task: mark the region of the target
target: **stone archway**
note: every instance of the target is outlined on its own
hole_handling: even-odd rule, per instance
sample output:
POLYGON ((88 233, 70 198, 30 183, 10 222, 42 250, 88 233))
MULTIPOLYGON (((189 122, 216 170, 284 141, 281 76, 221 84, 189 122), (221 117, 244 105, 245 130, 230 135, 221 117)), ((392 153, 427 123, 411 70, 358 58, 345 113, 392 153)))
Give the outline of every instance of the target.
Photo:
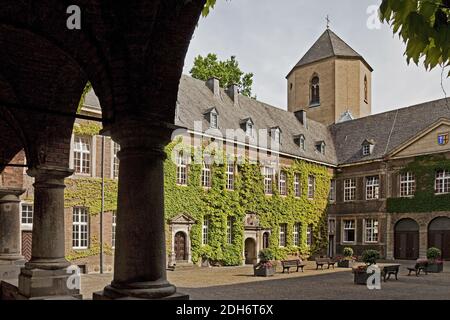
POLYGON ((413 260, 419 258, 419 224, 414 220, 409 218, 405 218, 398 221, 395 226, 394 237, 394 255, 395 259, 406 260, 413 260))
POLYGON ((191 244, 191 239, 190 234, 192 226, 197 221, 187 214, 179 214, 173 218, 168 221, 170 231, 171 245, 171 253, 169 257, 169 265, 173 265, 181 262, 192 263, 191 244))
POLYGON ((187 238, 185 233, 181 231, 180 231, 175 234, 174 241, 174 249, 175 257, 176 261, 186 261, 188 256, 187 251, 187 238))
POLYGON ((440 249, 442 253, 442 259, 446 260, 450 260, 450 218, 446 217, 439 217, 434 219, 429 223, 428 228, 428 247, 435 247, 440 249))
POLYGON ((247 238, 245 241, 244 245, 245 255, 245 264, 256 264, 257 260, 257 248, 255 239, 251 238, 247 238))

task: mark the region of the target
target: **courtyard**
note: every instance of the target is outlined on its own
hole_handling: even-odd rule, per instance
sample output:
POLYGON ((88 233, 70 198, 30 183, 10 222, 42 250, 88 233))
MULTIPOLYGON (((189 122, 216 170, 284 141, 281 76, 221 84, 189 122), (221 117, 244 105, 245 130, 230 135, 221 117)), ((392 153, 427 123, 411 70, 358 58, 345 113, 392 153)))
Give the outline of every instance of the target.
MULTIPOLYGON (((333 300, 378 300, 382 299, 393 300, 450 300, 450 264, 446 262, 443 273, 414 276, 407 276, 407 267, 412 265, 412 261, 397 261, 401 266, 398 280, 390 280, 381 283, 381 290, 369 290, 366 286, 353 284, 353 276, 351 270, 343 268, 315 270, 315 262, 308 262, 304 272, 292 272, 288 274, 282 274, 279 267, 275 276, 266 278, 253 276, 252 266, 203 268, 197 267, 183 267, 173 271, 168 271, 168 280, 178 287, 178 291, 189 295, 192 300, 333 300)), ((101 290, 112 280, 112 274, 88 274, 82 276, 82 284, 81 291, 85 299, 90 299, 93 292, 101 290)))

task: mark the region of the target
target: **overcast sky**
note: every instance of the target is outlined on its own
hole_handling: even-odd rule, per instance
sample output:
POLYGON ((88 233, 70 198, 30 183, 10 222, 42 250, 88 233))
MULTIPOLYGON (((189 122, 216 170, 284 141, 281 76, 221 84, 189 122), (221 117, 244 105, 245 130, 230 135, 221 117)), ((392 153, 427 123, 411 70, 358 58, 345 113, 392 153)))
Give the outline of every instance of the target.
MULTIPOLYGON (((428 72, 421 66, 407 65, 404 54, 404 46, 398 36, 393 36, 390 27, 382 24, 381 29, 368 29, 367 24, 370 15, 366 13, 370 5, 379 5, 379 0, 233 0, 217 0, 216 6, 209 16, 201 19, 195 32, 186 58, 184 72, 188 74, 196 55, 205 55, 210 52, 217 53, 220 59, 228 59, 232 54, 236 56, 241 68, 244 72, 254 72, 253 92, 259 100, 281 108, 286 108, 287 102, 286 76, 291 69, 326 29, 325 17, 329 13, 331 21, 330 28, 354 49, 363 56, 374 69, 373 76, 373 113, 378 113, 427 101, 443 98, 444 94, 441 88, 441 68, 428 72)), ((450 81, 444 75, 444 87, 450 97, 450 81)))

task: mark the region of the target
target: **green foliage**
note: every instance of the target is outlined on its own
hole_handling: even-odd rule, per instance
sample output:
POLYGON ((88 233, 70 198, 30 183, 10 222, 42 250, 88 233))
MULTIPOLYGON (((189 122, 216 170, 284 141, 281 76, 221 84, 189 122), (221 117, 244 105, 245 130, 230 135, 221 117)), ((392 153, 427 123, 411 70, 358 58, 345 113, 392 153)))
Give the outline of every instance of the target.
MULTIPOLYGON (((327 230, 327 217, 326 213, 331 176, 325 167, 301 161, 296 161, 289 167, 285 169, 289 183, 287 184, 288 196, 280 196, 274 180, 274 193, 271 197, 264 194, 264 184, 260 166, 244 161, 238 166, 234 191, 226 190, 226 174, 224 165, 212 165, 212 183, 211 188, 207 189, 202 188, 200 183, 201 171, 201 165, 193 163, 189 165, 188 186, 180 186, 176 184, 176 166, 170 158, 173 148, 179 142, 175 141, 167 146, 166 153, 170 156, 165 162, 165 208, 166 218, 170 219, 181 213, 186 213, 196 219, 197 223, 193 225, 190 233, 191 239, 192 259, 195 264, 202 256, 224 265, 240 265, 242 261, 244 226, 244 218, 247 213, 258 213, 261 228, 273 229, 269 239, 271 251, 276 259, 283 259, 288 255, 300 253, 306 255, 325 250, 328 243, 327 230), (316 178, 315 201, 308 200, 306 187, 302 188, 302 195, 299 199, 294 196, 293 184, 294 172, 300 173, 302 187, 307 185, 308 174, 313 174, 316 178), (279 248, 279 227, 281 223, 287 223, 287 247, 279 248), (209 218, 209 232, 208 245, 202 246, 202 224, 204 216, 209 218), (228 244, 226 231, 227 217, 234 217, 232 244, 228 244), (295 222, 301 224, 299 247, 293 246, 293 230, 295 222), (313 234, 314 244, 310 247, 306 245, 306 231, 309 224, 313 225, 313 234)), ((192 149, 191 155, 197 150, 192 149)))
POLYGON ((380 260, 380 255, 379 251, 375 250, 365 250, 362 255, 362 259, 365 264, 370 265, 376 264, 376 262, 379 258, 380 260))
POLYGON ((449 22, 450 10, 450 0, 383 0, 380 9, 380 15, 381 21, 387 21, 393 28, 394 34, 398 33, 407 46, 405 54, 409 65, 411 58, 417 65, 422 57, 424 59, 424 66, 428 69, 432 69, 439 64, 446 66, 450 65, 450 26, 449 22))
POLYGON ((265 262, 273 260, 275 260, 275 256, 276 256, 272 249, 268 248, 261 250, 258 255, 259 258, 261 262, 265 262))
MULTIPOLYGON (((101 179, 89 177, 90 178, 85 178, 65 179, 66 188, 65 189, 65 207, 74 207, 79 206, 86 207, 91 215, 96 215, 100 213, 101 209, 101 179)), ((117 209, 117 200, 118 184, 117 180, 105 179, 105 206, 104 211, 112 211, 117 209)))
POLYGON ((77 111, 78 114, 80 112, 84 104, 86 94, 92 89, 92 84, 89 82, 88 81, 84 89, 83 90, 78 106, 77 111))
POLYGON ((220 81, 220 86, 226 89, 229 85, 236 84, 240 87, 240 93, 251 98, 253 79, 253 73, 244 73, 240 68, 235 56, 231 56, 230 60, 220 61, 216 54, 209 53, 206 57, 202 57, 201 55, 197 56, 194 61, 194 65, 190 71, 192 77, 205 81, 212 77, 217 77, 220 81))
POLYGON ((77 135, 91 136, 98 135, 102 127, 101 125, 95 122, 91 121, 86 121, 88 122, 76 123, 75 122, 73 129, 73 133, 77 135))
POLYGON ((401 172, 413 172, 416 180, 416 192, 413 198, 387 198, 387 211, 395 213, 422 212, 448 211, 450 200, 450 194, 435 195, 435 176, 437 170, 450 170, 450 160, 445 158, 443 155, 424 156, 416 157, 413 162, 409 163, 401 172))
MULTIPOLYGON (((96 237, 92 237, 90 241, 91 241, 89 248, 84 250, 72 250, 66 255, 66 259, 69 261, 74 261, 79 259, 86 258, 91 256, 95 256, 100 254, 100 243, 97 239, 96 237)), ((112 256, 113 254, 113 249, 108 244, 104 243, 103 246, 103 253, 107 255, 112 256)))
POLYGON ((205 17, 207 16, 214 7, 215 6, 216 0, 207 0, 204 8, 202 12, 202 16, 205 17))
POLYGON ((430 247, 427 251, 426 256, 427 254, 427 259, 428 259, 432 261, 439 259, 441 256, 441 250, 435 247, 430 247))
POLYGON ((344 257, 352 257, 354 252, 352 248, 350 247, 346 247, 343 249, 343 253, 344 257))

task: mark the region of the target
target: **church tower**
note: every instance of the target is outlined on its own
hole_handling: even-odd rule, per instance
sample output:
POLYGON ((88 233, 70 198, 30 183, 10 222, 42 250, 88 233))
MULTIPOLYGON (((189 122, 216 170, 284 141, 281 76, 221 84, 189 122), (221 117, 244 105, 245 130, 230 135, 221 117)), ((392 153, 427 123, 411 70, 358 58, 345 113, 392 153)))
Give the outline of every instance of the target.
POLYGON ((287 75, 288 95, 288 110, 293 112, 305 109, 309 118, 327 125, 371 115, 371 74, 373 70, 363 57, 354 50, 333 32, 328 28, 287 75))

